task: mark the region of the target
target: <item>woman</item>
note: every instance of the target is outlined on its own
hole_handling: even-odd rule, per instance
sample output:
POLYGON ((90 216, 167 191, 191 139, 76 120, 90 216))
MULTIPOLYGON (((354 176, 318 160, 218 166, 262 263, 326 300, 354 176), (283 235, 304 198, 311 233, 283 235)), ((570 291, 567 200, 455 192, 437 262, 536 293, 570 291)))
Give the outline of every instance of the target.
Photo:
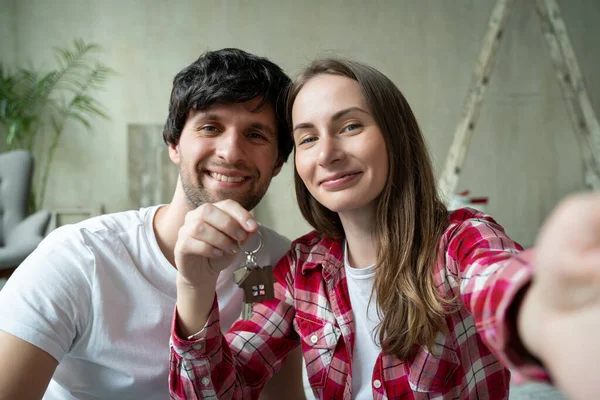
MULTIPOLYGON (((404 96, 387 77, 369 66, 347 60, 327 59, 313 62, 294 83, 289 94, 288 106, 295 146, 295 181, 298 202, 304 217, 316 230, 294 241, 291 251, 275 266, 275 299, 255 304, 251 321, 238 321, 224 338, 217 328, 218 310, 205 299, 201 309, 181 295, 173 327, 170 382, 172 398, 255 398, 289 352, 301 343, 309 380, 317 399, 439 398, 444 399, 508 399, 510 374, 505 364, 538 378, 548 378, 538 362, 524 347, 515 323, 530 314, 519 307, 534 301, 524 296, 531 281, 530 253, 522 250, 492 218, 467 208, 449 213, 437 194, 431 163, 420 129, 404 96), (193 309, 203 316, 200 333, 188 328, 193 309)), ((196 268, 178 268, 182 280, 201 282, 196 268)), ((530 332, 526 337, 529 349, 533 349, 530 332)), ((233 233, 224 248, 236 242, 233 233)))

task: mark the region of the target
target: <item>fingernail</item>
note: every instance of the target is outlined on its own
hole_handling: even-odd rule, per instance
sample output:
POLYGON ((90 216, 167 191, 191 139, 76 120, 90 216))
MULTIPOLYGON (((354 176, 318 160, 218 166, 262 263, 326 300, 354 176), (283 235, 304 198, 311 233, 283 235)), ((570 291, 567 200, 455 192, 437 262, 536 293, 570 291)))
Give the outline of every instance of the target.
POLYGON ((237 253, 239 249, 237 245, 233 245, 231 246, 229 251, 233 254, 237 254, 237 253))
POLYGON ((213 251, 212 252, 215 257, 220 257, 224 255, 223 251, 222 251, 219 249, 213 249, 213 251))
POLYGON ((246 223, 246 224, 250 229, 254 229, 258 228, 258 225, 254 219, 248 219, 246 223))
POLYGON ((247 235, 245 231, 241 229, 240 229, 236 231, 235 235, 238 240, 241 241, 245 240, 247 235))

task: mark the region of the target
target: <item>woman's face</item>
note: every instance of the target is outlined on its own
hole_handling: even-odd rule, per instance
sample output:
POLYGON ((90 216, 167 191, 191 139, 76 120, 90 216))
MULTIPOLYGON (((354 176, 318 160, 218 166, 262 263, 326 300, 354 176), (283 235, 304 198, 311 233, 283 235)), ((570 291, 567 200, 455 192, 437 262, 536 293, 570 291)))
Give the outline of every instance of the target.
POLYGON ((293 135, 295 146, 295 165, 298 174, 315 199, 330 210, 338 213, 374 210, 376 199, 384 188, 388 177, 388 156, 383 136, 367 106, 357 81, 337 75, 323 74, 309 80, 299 92, 293 105, 292 112, 293 135))

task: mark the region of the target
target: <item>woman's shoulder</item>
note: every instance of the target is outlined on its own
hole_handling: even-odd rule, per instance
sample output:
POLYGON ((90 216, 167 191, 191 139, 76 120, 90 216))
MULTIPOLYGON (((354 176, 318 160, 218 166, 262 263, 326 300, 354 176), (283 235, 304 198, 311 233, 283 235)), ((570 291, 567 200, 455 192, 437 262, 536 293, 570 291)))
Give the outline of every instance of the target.
POLYGON ((315 230, 314 230, 298 238, 292 242, 291 250, 295 255, 297 259, 303 261, 312 260, 316 261, 331 252, 341 248, 341 240, 329 237, 315 230))
POLYGON ((448 225, 440 241, 440 248, 453 254, 457 252, 463 253, 471 250, 477 247, 490 248, 496 245, 521 251, 522 247, 508 236, 503 226, 499 224, 496 220, 486 213, 470 208, 462 208, 449 212, 448 225))
POLYGON ((495 220, 489 215, 481 211, 469 207, 465 207, 449 211, 449 224, 450 226, 462 223, 469 220, 485 220, 490 221, 495 223, 495 220))
POLYGON ((492 227, 503 230, 502 226, 498 224, 494 218, 483 212, 469 207, 465 207, 450 211, 448 217, 448 224, 443 236, 447 237, 452 236, 458 233, 463 233, 472 229, 476 230, 482 227, 492 227))
POLYGON ((312 246, 318 243, 324 239, 324 235, 316 230, 313 230, 302 236, 296 239, 292 243, 292 247, 301 246, 312 246))

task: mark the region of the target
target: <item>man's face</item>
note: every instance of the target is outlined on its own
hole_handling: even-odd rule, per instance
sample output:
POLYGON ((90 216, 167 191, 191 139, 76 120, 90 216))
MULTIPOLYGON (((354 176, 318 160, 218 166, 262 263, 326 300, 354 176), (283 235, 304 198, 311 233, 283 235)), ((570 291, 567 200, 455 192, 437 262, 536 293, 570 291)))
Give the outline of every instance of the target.
POLYGON ((264 105, 259 111, 252 112, 261 100, 257 98, 245 103, 227 104, 216 104, 203 111, 190 112, 179 141, 177 145, 169 144, 169 154, 174 163, 179 166, 182 185, 189 204, 193 209, 207 202, 216 202, 227 199, 235 200, 248 210, 253 209, 265 194, 272 178, 278 174, 282 165, 282 161, 278 154, 277 125, 273 107, 269 104, 264 105))

